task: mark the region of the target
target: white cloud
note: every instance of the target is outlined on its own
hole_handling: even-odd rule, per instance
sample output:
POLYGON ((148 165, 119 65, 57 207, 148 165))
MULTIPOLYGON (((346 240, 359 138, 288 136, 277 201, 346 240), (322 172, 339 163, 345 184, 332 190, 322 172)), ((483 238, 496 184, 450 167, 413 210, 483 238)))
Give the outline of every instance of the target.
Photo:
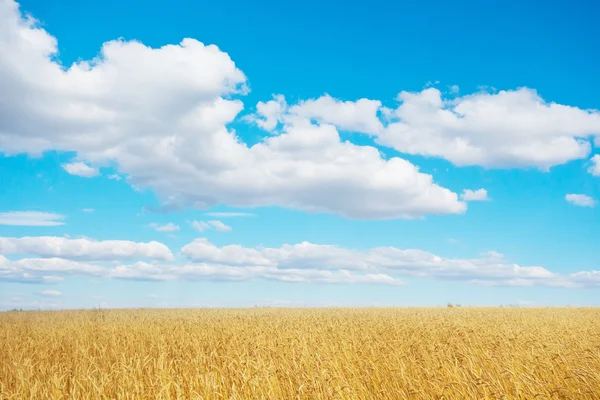
MULTIPOLYGON (((56 283, 65 276, 84 275, 102 278, 145 280, 229 280, 238 281, 260 279, 304 283, 362 283, 403 285, 402 277, 460 281, 478 285, 497 286, 532 286, 539 285, 569 288, 588 287, 600 287, 600 271, 585 271, 569 274, 556 273, 539 266, 522 266, 509 262, 502 254, 492 251, 484 253, 478 257, 465 259, 445 258, 422 250, 381 247, 360 251, 329 245, 321 245, 304 242, 293 245, 285 244, 277 248, 248 248, 238 245, 217 247, 205 239, 197 239, 182 248, 181 253, 189 262, 172 264, 155 261, 151 263, 139 261, 132 264, 119 263, 112 267, 60 258, 24 258, 12 261, 0 255, 0 280, 27 283, 56 283)), ((111 259, 108 254, 101 259, 111 259)))
POLYGON ((256 115, 250 115, 245 117, 245 119, 251 122, 255 122, 259 127, 267 131, 273 131, 279 123, 281 118, 287 107, 284 96, 282 95, 275 95, 272 101, 262 102, 258 102, 256 106, 256 115))
POLYGON ((474 191, 473 190, 465 189, 461 195, 461 199, 465 201, 484 201, 488 200, 487 190, 482 188, 474 191))
POLYGON ((93 213, 95 210, 92 208, 85 208, 81 210, 83 211, 81 212, 89 213, 93 213))
POLYGON ((378 111, 382 105, 379 100, 360 99, 356 101, 343 101, 335 99, 328 95, 325 95, 317 99, 302 101, 297 105, 291 106, 288 112, 293 115, 316 120, 320 123, 329 123, 335 125, 343 130, 362 132, 372 134, 378 134, 383 130, 383 126, 377 115, 378 111))
POLYGON ((122 180, 122 177, 117 174, 110 174, 112 175, 108 175, 108 177, 109 179, 118 181, 122 180))
POLYGON ((386 247, 361 252, 332 246, 311 244, 306 242, 294 245, 284 245, 279 248, 247 248, 237 245, 216 247, 205 239, 198 239, 182 248, 182 253, 192 262, 181 266, 168 266, 141 262, 131 265, 122 265, 109 272, 113 278, 158 280, 185 279, 235 280, 268 279, 289 282, 350 283, 371 283, 401 285, 400 276, 449 280, 460 280, 474 284, 493 286, 528 286, 541 285, 561 287, 600 287, 600 271, 586 271, 569 275, 557 274, 538 266, 521 266, 508 262, 501 253, 491 252, 482 254, 480 258, 468 259, 443 258, 421 250, 408 250, 386 247))
POLYGON ((173 255, 167 246, 155 241, 145 243, 121 240, 112 240, 98 241, 86 238, 78 239, 70 239, 62 237, 41 236, 39 237, 0 237, 0 254, 30 254, 42 257, 59 257, 74 260, 119 260, 139 258, 144 258, 167 261, 173 259, 173 255))
POLYGON ((581 194, 568 194, 564 197, 568 202, 574 205, 584 207, 593 207, 596 205, 596 201, 594 199, 587 195, 581 194))
MULTIPOLYGON (((590 136, 600 135, 600 112, 596 110, 587 110, 545 101, 533 89, 525 88, 500 91, 496 93, 480 92, 446 99, 438 89, 430 87, 420 92, 401 92, 396 99, 401 103, 395 108, 382 107, 379 100, 360 99, 354 102, 337 100, 328 95, 289 106, 282 96, 263 104, 278 103, 277 112, 265 115, 258 106, 256 120, 262 121, 262 127, 266 129, 275 127, 274 121, 291 124, 304 117, 315 119, 321 124, 332 124, 343 130, 356 131, 376 136, 378 142, 404 153, 444 158, 458 166, 479 165, 491 168, 526 167, 536 167, 543 170, 569 161, 586 157, 591 152, 590 136)), ((451 88, 451 92, 454 96, 458 92, 451 88)))
POLYGON ((54 290, 45 290, 40 292, 41 295, 49 297, 57 297, 62 295, 62 293, 58 291, 54 290))
POLYGON ((592 164, 588 169, 588 172, 594 176, 600 176, 600 154, 595 154, 590 160, 592 164))
POLYGON ((191 223, 193 228, 199 232, 203 232, 210 229, 214 229, 220 232, 227 232, 232 230, 231 227, 217 220, 212 220, 207 222, 205 221, 197 221, 195 220, 191 223))
POLYGON ((316 271, 350 271, 373 275, 383 274, 393 279, 402 276, 451 280, 461 280, 475 284, 513 286, 524 286, 543 285, 563 287, 600 286, 600 271, 597 278, 594 271, 568 275, 557 274, 538 266, 521 266, 507 261, 502 254, 495 252, 483 253, 480 258, 466 259, 443 258, 421 250, 406 250, 390 247, 373 248, 367 251, 357 251, 329 245, 318 245, 305 242, 294 245, 284 245, 279 248, 246 248, 235 244, 218 248, 205 239, 197 239, 182 248, 182 254, 194 263, 215 266, 213 272, 217 273, 220 268, 225 268, 238 276, 242 275, 241 267, 245 274, 264 273, 277 274, 281 271, 292 271, 296 273, 303 270, 316 271))
POLYGON ((254 214, 245 212, 208 212, 204 214, 207 216, 224 218, 243 217, 250 217, 254 216, 254 214))
POLYGON ((403 281, 385 274, 363 273, 359 274, 344 270, 333 271, 329 270, 305 269, 280 269, 273 267, 251 266, 239 266, 196 264, 186 264, 182 266, 161 266, 140 262, 132 265, 123 265, 110 270, 110 277, 121 279, 152 280, 171 280, 176 279, 195 280, 203 280, 242 281, 256 279, 261 279, 297 283, 321 283, 342 284, 363 283, 397 285, 403 285, 403 281))
POLYGON ((34 211, 13 211, 9 212, 0 212, 0 225, 25 226, 57 226, 64 225, 64 216, 59 214, 53 213, 34 211))
POLYGON ((66 172, 72 175, 88 178, 94 177, 99 175, 99 169, 93 168, 82 162, 74 162, 72 163, 66 163, 61 165, 66 172))
POLYGON ((179 231, 180 229, 181 228, 177 225, 173 223, 169 223, 162 225, 154 223, 149 224, 149 226, 153 228, 155 230, 161 232, 172 232, 179 231))
POLYGON ((225 224, 220 221, 216 220, 212 220, 207 222, 216 230, 220 232, 227 232, 232 230, 233 229, 229 226, 225 224))
POLYGON ((226 53, 189 38, 176 45, 151 48, 135 41, 116 40, 104 43, 97 58, 64 66, 57 62, 57 41, 32 20, 22 18, 15 2, 3 0, 0 4, 0 85, 4 91, 0 104, 0 149, 7 154, 21 153, 38 154, 45 150, 74 151, 78 160, 97 167, 110 166, 128 177, 128 182, 137 188, 151 188, 161 200, 180 207, 206 208, 222 204, 235 207, 278 206, 313 212, 323 212, 361 219, 417 218, 429 214, 463 213, 467 207, 455 193, 434 183, 431 175, 422 173, 412 163, 400 158, 384 159, 376 148, 343 142, 334 126, 309 122, 330 118, 347 128, 373 130, 380 126, 375 119, 366 119, 379 103, 366 100, 353 104, 329 98, 303 104, 296 121, 286 125, 283 131, 251 147, 241 141, 227 126, 243 109, 242 102, 231 97, 247 92, 246 78, 226 53), (320 116, 320 106, 327 107, 320 116))
POLYGON ((390 123, 379 137, 380 142, 405 153, 441 157, 459 166, 478 165, 495 168, 510 167, 535 167, 545 170, 555 165, 586 157, 590 151, 589 135, 600 134, 600 113, 544 101, 534 90, 526 88, 499 92, 494 94, 483 92, 467 95, 450 100, 443 99, 440 90, 429 88, 417 93, 401 92, 398 97, 401 103, 395 111, 396 122, 390 123))

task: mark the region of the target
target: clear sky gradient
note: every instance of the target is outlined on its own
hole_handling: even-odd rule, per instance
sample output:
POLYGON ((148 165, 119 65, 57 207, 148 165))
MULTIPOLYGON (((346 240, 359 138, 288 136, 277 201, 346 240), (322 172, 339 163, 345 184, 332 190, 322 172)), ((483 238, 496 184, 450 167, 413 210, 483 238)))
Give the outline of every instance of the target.
POLYGON ((0 308, 161 307, 443 305, 449 302, 470 305, 600 305, 600 175, 599 27, 600 5, 594 1, 533 3, 510 1, 337 2, 147 1, 0 0, 0 308))

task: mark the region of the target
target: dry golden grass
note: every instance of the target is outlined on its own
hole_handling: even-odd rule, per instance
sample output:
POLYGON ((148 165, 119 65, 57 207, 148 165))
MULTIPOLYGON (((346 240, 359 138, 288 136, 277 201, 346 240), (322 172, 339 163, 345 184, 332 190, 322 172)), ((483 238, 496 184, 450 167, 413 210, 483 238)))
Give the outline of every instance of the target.
POLYGON ((0 313, 0 399, 387 399, 600 399, 600 310, 576 308, 562 309, 472 308, 424 309, 351 309, 127 310, 0 313))

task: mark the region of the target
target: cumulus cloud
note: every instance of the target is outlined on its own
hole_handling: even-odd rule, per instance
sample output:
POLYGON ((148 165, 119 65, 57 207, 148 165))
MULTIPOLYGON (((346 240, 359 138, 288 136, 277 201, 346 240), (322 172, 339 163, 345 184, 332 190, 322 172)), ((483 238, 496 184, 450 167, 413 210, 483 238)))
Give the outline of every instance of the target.
MULTIPOLYGON (((30 18, 23 18, 15 1, 5 0, 0 3, 0 85, 5 93, 0 100, 0 151, 9 154, 21 153, 38 154, 46 150, 75 151, 79 162, 100 167, 109 165, 128 177, 128 182, 136 188, 150 188, 156 192, 160 200, 183 207, 207 208, 221 204, 237 207, 278 206, 318 213, 322 212, 363 219, 417 218, 429 214, 463 213, 467 207, 455 193, 434 183, 431 175, 420 172, 416 166, 401 158, 384 159, 376 148, 342 141, 335 126, 321 123, 328 118, 348 129, 378 130, 380 124, 369 116, 379 105, 378 101, 360 100, 355 104, 328 98, 302 104, 297 120, 282 131, 252 146, 245 145, 228 126, 244 108, 242 102, 234 97, 247 93, 246 77, 226 53, 216 47, 187 38, 178 44, 152 48, 135 41, 114 40, 103 44, 96 59, 62 66, 58 61, 57 40, 30 18)), ((270 129, 278 113, 277 104, 270 103, 260 110, 271 118, 262 128, 270 129)))
POLYGON ((461 199, 465 201, 484 201, 488 200, 488 197, 487 190, 482 188, 474 191, 473 190, 465 189, 461 195, 461 199))
POLYGON ((362 252, 329 245, 318 245, 305 242, 294 245, 284 245, 279 248, 247 248, 237 245, 224 246, 220 248, 215 246, 205 239, 197 239, 182 248, 182 254, 192 261, 213 264, 236 266, 276 267, 280 269, 314 269, 362 271, 395 275, 470 280, 485 280, 506 282, 517 279, 530 280, 551 278, 556 275, 541 267, 523 267, 507 262, 501 254, 490 252, 477 259, 446 259, 421 250, 406 250, 389 247, 381 247, 362 252))
POLYGON ((8 281, 32 284, 54 284, 63 281, 65 276, 87 276, 102 277, 107 275, 107 269, 103 266, 56 257, 48 258, 23 258, 16 260, 10 260, 0 254, 0 281, 8 281))
POLYGON ((360 99, 356 101, 343 101, 335 99, 327 94, 317 99, 302 101, 297 105, 290 107, 289 113, 302 117, 316 120, 320 123, 327 123, 335 125, 343 130, 350 131, 363 132, 371 134, 376 134, 382 131, 383 126, 378 117, 378 112, 382 105, 379 100, 360 99))
POLYGON ((275 95, 271 101, 257 103, 255 115, 247 115, 246 119, 257 124, 261 128, 268 131, 274 131, 280 123, 287 124, 300 120, 306 120, 313 121, 319 124, 332 124, 343 130, 374 134, 380 133, 384 127, 378 116, 382 105, 381 101, 376 100, 362 99, 355 101, 341 101, 326 94, 320 98, 301 101, 295 105, 289 106, 283 95, 275 95))
POLYGON ((172 232, 179 231, 180 227, 177 225, 173 223, 169 223, 162 225, 154 223, 149 224, 149 226, 153 228, 155 230, 159 232, 172 232))
POLYGON ((251 266, 241 266, 198 264, 186 264, 182 266, 174 266, 156 265, 140 262, 132 265, 123 265, 110 270, 109 276, 113 278, 143 280, 170 280, 174 279, 197 280, 240 281, 259 279, 271 280, 283 282, 306 283, 322 283, 341 284, 362 283, 400 285, 404 284, 401 280, 385 274, 359 274, 344 270, 337 271, 309 269, 296 269, 284 270, 273 267, 251 266))
POLYGON ((593 207, 596 205, 596 201, 594 199, 587 195, 581 194, 567 194, 565 197, 566 201, 576 206, 585 207, 593 207))
POLYGON ((402 103, 393 111, 397 121, 389 124, 379 138, 380 143, 390 146, 402 152, 445 158, 458 166, 479 165, 492 168, 513 167, 536 167, 543 170, 572 160, 587 157, 591 148, 588 136, 600 134, 600 113, 596 110, 587 110, 545 101, 535 90, 527 88, 500 91, 496 93, 481 92, 445 100, 438 89, 429 88, 419 92, 401 92, 397 99, 402 103))
POLYGON ((72 175, 88 178, 94 177, 99 175, 98 169, 91 167, 86 164, 82 162, 75 162, 71 163, 65 163, 61 165, 66 172, 72 175))
POLYGON ((352 283, 370 283, 400 285, 404 284, 400 277, 406 277, 464 281, 472 284, 494 286, 529 286, 540 285, 560 287, 600 287, 600 271, 585 271, 569 275, 555 273, 539 266, 522 266, 510 262, 501 254, 491 251, 471 259, 444 258, 425 251, 387 247, 374 248, 366 251, 359 251, 328 245, 318 245, 305 242, 293 245, 284 245, 278 248, 246 248, 239 245, 215 246, 206 239, 197 239, 182 248, 181 252, 190 262, 183 265, 171 266, 140 262, 130 265, 121 265, 110 271, 110 277, 124 279, 161 280, 182 279, 238 280, 265 279, 289 282, 352 283))
POLYGON ((54 213, 34 211, 12 211, 10 212, 0 212, 0 225, 25 226, 56 226, 65 225, 64 221, 65 217, 62 215, 54 213))
POLYGON ((38 237, 0 237, 0 254, 29 254, 41 257, 59 257, 72 260, 100 260, 105 261, 143 258, 167 261, 173 259, 173 255, 168 247, 162 243, 154 241, 145 243, 122 240, 112 240, 98 241, 86 238, 78 239, 72 239, 61 237, 42 236, 38 237))
POLYGON ((12 261, 0 255, 0 280, 27 283, 55 283, 65 276, 84 275, 104 278, 161 281, 166 280, 197 280, 240 281, 261 279, 287 282, 310 283, 359 283, 404 285, 403 277, 459 281, 488 286, 532 286, 539 285, 569 288, 588 287, 600 287, 600 271, 585 271, 569 274, 556 273, 539 266, 521 266, 507 260, 502 254, 492 251, 483 253, 477 257, 464 259, 443 257, 421 250, 390 247, 378 247, 361 251, 330 245, 322 245, 305 242, 292 245, 286 244, 276 248, 249 248, 238 245, 216 246, 204 238, 195 240, 182 248, 180 253, 188 260, 182 263, 173 263, 156 260, 152 262, 138 261, 131 264, 120 263, 110 266, 55 257, 49 258, 24 258, 12 261))
POLYGON ((203 232, 210 229, 214 229, 220 232, 227 232, 232 230, 232 228, 222 222, 217 220, 203 221, 198 221, 194 220, 191 224, 193 228, 199 232, 203 232))
POLYGON ((600 154, 596 154, 590 160, 592 164, 588 169, 588 172, 594 176, 600 176, 600 154))
MULTIPOLYGON (((327 95, 289 106, 281 95, 266 103, 259 103, 254 119, 264 129, 274 129, 278 122, 292 124, 299 119, 309 118, 321 124, 331 124, 343 130, 360 132, 374 136, 379 144, 393 148, 403 153, 443 158, 458 166, 478 165, 490 168, 535 167, 544 170, 569 161, 586 157, 591 151, 590 137, 600 134, 600 112, 596 110, 587 110, 546 101, 534 89, 522 88, 514 90, 504 90, 494 93, 484 91, 446 99, 437 88, 430 87, 418 92, 401 91, 397 98, 400 104, 395 108, 382 107, 379 100, 360 99, 354 102, 337 100, 327 95), (264 113, 266 107, 270 112, 264 113)), ((450 92, 454 95, 459 92, 457 87, 450 92)))

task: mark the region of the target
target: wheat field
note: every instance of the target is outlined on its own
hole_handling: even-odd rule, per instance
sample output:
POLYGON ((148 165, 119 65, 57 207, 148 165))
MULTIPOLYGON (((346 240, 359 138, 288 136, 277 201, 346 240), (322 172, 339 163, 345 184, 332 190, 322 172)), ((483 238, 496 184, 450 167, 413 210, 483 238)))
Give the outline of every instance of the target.
POLYGON ((600 310, 589 308, 460 308, 281 309, 277 308, 238 309, 109 310, 0 312, 0 399, 9 399, 509 399, 600 399, 600 310))

